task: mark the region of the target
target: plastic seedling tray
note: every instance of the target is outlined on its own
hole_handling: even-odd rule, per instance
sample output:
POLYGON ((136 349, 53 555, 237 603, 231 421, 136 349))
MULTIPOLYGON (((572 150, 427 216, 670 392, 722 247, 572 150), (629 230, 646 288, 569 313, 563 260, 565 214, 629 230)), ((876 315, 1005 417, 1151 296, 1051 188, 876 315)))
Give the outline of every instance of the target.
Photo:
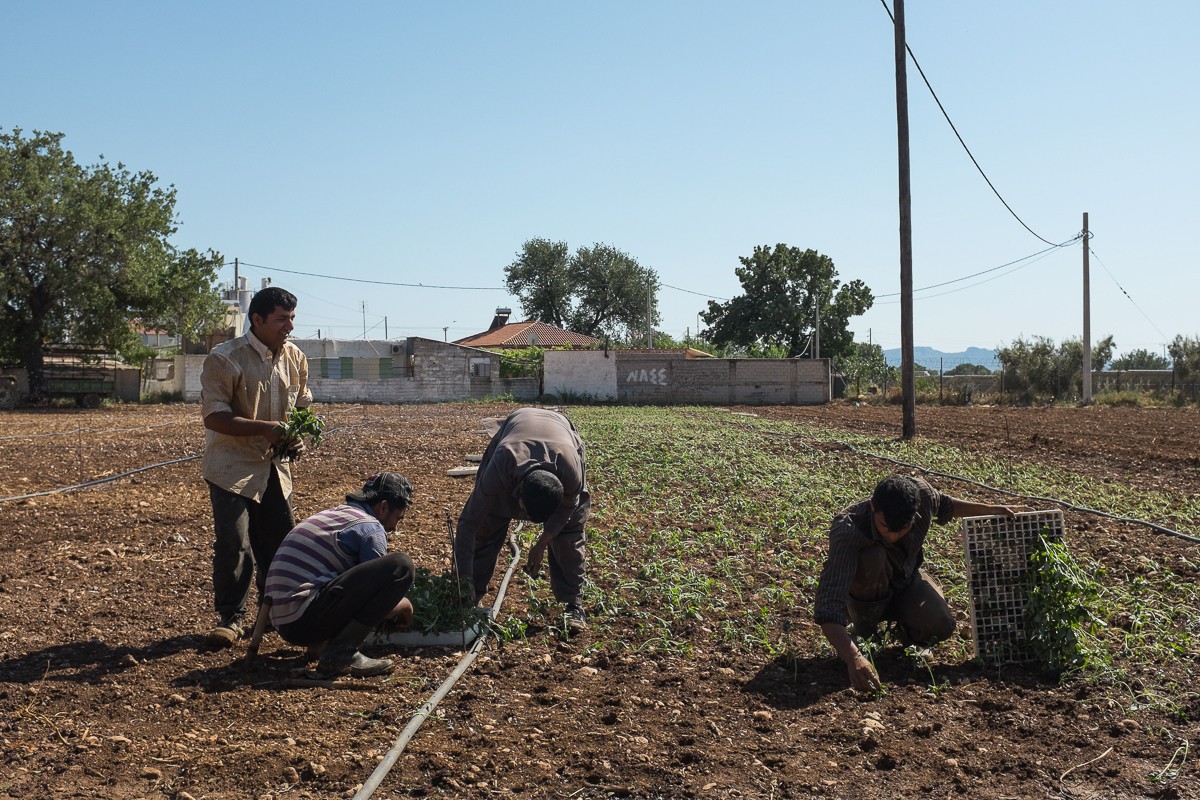
POLYGON ((966 564, 971 600, 971 621, 976 657, 989 664, 1026 664, 1037 660, 1025 633, 1025 616, 1034 575, 1030 562, 1031 555, 1038 549, 1040 537, 1052 542, 1062 542, 1063 516, 1059 510, 1020 513, 1013 518, 998 516, 969 517, 962 520, 966 564))
POLYGON ((487 618, 463 629, 429 633, 414 630, 402 631, 386 631, 374 630, 363 643, 369 646, 388 646, 412 648, 429 647, 467 647, 483 634, 487 624, 493 617, 492 608, 483 609, 487 618))

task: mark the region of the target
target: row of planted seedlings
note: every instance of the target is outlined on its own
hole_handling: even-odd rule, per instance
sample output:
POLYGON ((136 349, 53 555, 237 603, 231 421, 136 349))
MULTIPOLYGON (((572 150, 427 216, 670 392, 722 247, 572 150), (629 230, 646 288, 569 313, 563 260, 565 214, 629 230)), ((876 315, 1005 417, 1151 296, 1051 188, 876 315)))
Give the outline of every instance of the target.
MULTIPOLYGON (((880 477, 905 467, 865 456, 866 452, 1028 496, 1055 498, 1080 506, 1186 527, 1200 518, 1198 499, 1103 482, 1049 466, 975 454, 928 442, 873 438, 781 421, 740 416, 712 407, 574 407, 570 414, 588 444, 588 477, 595 503, 589 530, 589 604, 594 623, 589 647, 684 654, 702 644, 732 645, 765 657, 830 652, 816 628, 807 622, 825 553, 828 524, 837 512, 869 494, 880 477)), ((1078 656, 1065 665, 1064 678, 1100 682, 1128 709, 1157 708, 1182 719, 1197 702, 1200 589, 1168 566, 1140 556, 1134 565, 1107 566, 1071 536, 1045 567, 1054 578, 1055 600, 1066 599, 1085 611, 1069 621, 1078 636, 1078 656)), ((954 608, 968 609, 969 597, 959 526, 934 526, 926 543, 927 562, 954 608)), ((1003 501, 1005 496, 933 476, 933 484, 962 496, 1003 501)), ((943 645, 937 660, 953 663, 968 659, 972 644, 961 637, 943 645)), ((555 608, 544 582, 533 587, 533 610, 555 608)), ((1007 501, 1040 507, 1047 504, 1012 496, 1007 501)))

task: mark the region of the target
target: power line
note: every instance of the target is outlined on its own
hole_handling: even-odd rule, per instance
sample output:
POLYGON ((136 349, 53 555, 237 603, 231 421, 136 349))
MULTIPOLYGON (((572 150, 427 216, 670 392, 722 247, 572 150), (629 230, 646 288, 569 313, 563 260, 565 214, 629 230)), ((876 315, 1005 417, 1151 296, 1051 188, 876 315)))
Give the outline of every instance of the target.
POLYGON ((1167 335, 1161 331, 1151 318, 1141 309, 1129 294, 1116 279, 1095 251, 1089 244, 1088 249, 1091 254, 1101 265, 1110 278, 1121 292, 1129 301, 1160 335, 1165 342, 1168 338, 1167 335))
MULTIPOLYGON (((1033 231, 1016 213, 1001 195, 983 170, 954 125, 911 49, 905 41, 905 50, 911 58, 929 91, 956 137, 980 174, 993 192, 1009 212, 1027 231, 1046 244, 1053 246, 1053 243, 1033 231)), ((894 25, 895 19, 885 0, 880 1, 894 25)))
POLYGON ((326 279, 367 284, 416 288, 466 290, 508 291, 503 287, 457 286, 399 282, 362 279, 338 276, 259 265, 244 261, 240 264, 259 269, 326 279))
MULTIPOLYGON (((928 295, 913 299, 924 300, 936 298, 966 290, 1003 277, 1025 268, 1049 256, 1050 253, 1060 248, 1054 247, 1042 251, 1038 254, 1034 254, 1036 258, 1032 256, 1028 257, 1033 259, 1009 271, 978 282, 970 285, 932 295, 928 295)), ((878 303, 884 305, 900 303, 899 299, 878 303)), ((936 287, 931 286, 912 290, 916 292, 925 291, 936 287)), ((935 285, 942 286, 954 281, 935 285)), ((897 296, 893 294, 888 296, 897 296)))
MULTIPOLYGON (((915 289, 912 291, 919 292, 937 288, 966 280, 996 271, 1045 254, 1078 241, 1081 235, 1077 236, 1070 240, 998 266, 965 276, 940 283, 915 289)), ((891 297, 899 296, 900 292, 877 295, 876 298, 891 297)), ((1013 270, 1009 273, 1005 273, 1006 275, 1018 270, 1013 270)), ((978 283, 971 286, 981 285, 978 283)))
POLYGON ((720 297, 706 294, 659 282, 659 285, 664 288, 667 288, 686 293, 715 300, 728 301, 728 298, 720 297))

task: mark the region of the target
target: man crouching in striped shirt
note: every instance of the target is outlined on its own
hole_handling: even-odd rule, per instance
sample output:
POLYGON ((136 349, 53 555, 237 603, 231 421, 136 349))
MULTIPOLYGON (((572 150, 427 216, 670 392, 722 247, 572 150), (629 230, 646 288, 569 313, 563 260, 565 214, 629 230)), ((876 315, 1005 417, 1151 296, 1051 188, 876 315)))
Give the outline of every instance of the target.
POLYGON ((387 553, 387 533, 393 532, 413 501, 413 490, 408 480, 398 473, 382 472, 368 477, 361 492, 346 495, 346 503, 319 513, 296 525, 283 541, 271 563, 265 584, 271 622, 283 639, 293 644, 321 650, 316 673, 324 679, 345 675, 364 677, 389 674, 395 666, 390 659, 372 659, 357 651, 368 635, 386 619, 394 629, 403 629, 411 623, 414 608, 406 597, 415 576, 411 559, 405 553, 387 553))

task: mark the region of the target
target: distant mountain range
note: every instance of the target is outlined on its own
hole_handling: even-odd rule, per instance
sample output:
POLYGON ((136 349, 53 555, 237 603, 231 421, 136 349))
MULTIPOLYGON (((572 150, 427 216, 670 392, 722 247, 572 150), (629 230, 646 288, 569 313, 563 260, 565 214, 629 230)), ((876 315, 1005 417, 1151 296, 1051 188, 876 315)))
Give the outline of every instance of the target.
MULTIPOLYGON (((960 352, 943 352, 933 348, 914 346, 914 362, 936 372, 940 367, 947 371, 960 364, 967 363, 984 366, 993 371, 999 369, 1000 363, 997 357, 998 350, 972 347, 960 352)), ((890 366, 901 366, 901 348, 896 348, 882 351, 887 362, 890 366)))

